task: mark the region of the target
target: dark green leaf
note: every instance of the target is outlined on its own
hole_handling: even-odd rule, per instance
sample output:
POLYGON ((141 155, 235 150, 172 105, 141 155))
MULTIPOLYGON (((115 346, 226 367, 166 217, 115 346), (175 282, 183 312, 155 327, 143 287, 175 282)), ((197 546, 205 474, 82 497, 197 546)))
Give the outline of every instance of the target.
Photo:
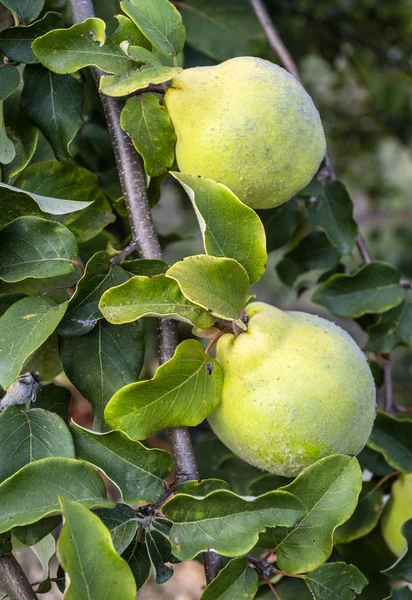
POLYGON ((39 62, 32 49, 32 42, 38 37, 59 26, 61 22, 61 18, 59 14, 54 12, 48 12, 43 18, 28 26, 18 26, 7 29, 0 32, 0 51, 10 59, 17 62, 29 64, 39 62))
POLYGON ((136 584, 138 591, 142 588, 148 579, 151 571, 151 563, 148 556, 146 544, 137 540, 130 545, 123 555, 131 570, 135 579, 136 584))
MULTIPOLYGON (((3 179, 6 181, 12 179, 22 171, 31 160, 36 149, 39 135, 39 130, 30 120, 22 105, 21 100, 8 103, 7 111, 5 113, 5 117, 7 125, 7 133, 15 148, 15 158, 3 168, 3 179)), ((12 209, 9 205, 8 210, 12 209)), ((20 214, 15 215, 20 217, 20 214)))
POLYGON ((50 533, 61 523, 61 515, 55 515, 57 516, 47 517, 40 520, 35 523, 25 526, 12 528, 13 536, 17 538, 21 543, 27 546, 33 546, 50 533))
POLYGON ((45 0, 31 0, 28 2, 25 0, 1 0, 2 4, 11 10, 15 12, 19 19, 19 21, 26 22, 31 21, 37 17, 40 13, 43 8, 45 0))
POLYGON ((114 431, 107 433, 96 433, 83 428, 72 421, 71 428, 76 450, 76 456, 96 466, 106 474, 120 489, 125 502, 135 504, 143 502, 154 503, 162 496, 164 490, 163 481, 171 472, 173 468, 173 459, 167 452, 157 449, 148 449, 138 442, 132 440, 120 431, 114 431))
POLYGON ((168 268, 168 264, 162 260, 154 259, 137 259, 133 260, 129 260, 121 263, 122 268, 129 273, 133 275, 145 276, 150 277, 157 275, 164 274, 168 268))
POLYGON ((357 457, 359 461, 362 466, 370 471, 375 475, 382 477, 392 472, 393 472, 393 468, 388 464, 382 454, 373 450, 366 445, 357 457))
POLYGON ((266 238, 267 252, 270 252, 283 246, 291 239, 297 228, 299 223, 299 207, 297 199, 293 198, 281 206, 270 209, 256 211, 262 222, 265 230, 266 238))
POLYGON ((329 241, 326 235, 320 231, 313 231, 301 239, 295 247, 291 251, 287 252, 278 264, 276 268, 280 278, 287 286, 292 286, 300 275, 315 269, 320 269, 333 268, 339 263, 340 257, 340 253, 329 241))
POLYGON ((404 472, 412 472, 412 420, 406 419, 398 419, 378 410, 374 425, 367 445, 374 450, 380 452, 394 469, 404 472))
POLYGON ((24 71, 24 87, 22 95, 22 100, 32 121, 37 125, 51 145, 58 160, 66 160, 70 158, 69 146, 82 124, 83 86, 70 75, 55 75, 40 65, 27 65, 24 71))
POLYGON ((13 304, 0 319, 0 385, 5 389, 17 378, 25 361, 36 349, 40 347, 53 332, 62 318, 67 307, 67 303, 58 305, 48 297, 29 297, 24 298, 13 304))
POLYGON ((142 328, 139 323, 128 324, 121 326, 114 326, 104 321, 98 321, 94 329, 85 335, 66 338, 61 339, 60 351, 62 364, 65 372, 70 380, 89 401, 93 405, 94 415, 94 428, 101 432, 105 427, 103 415, 105 407, 110 398, 121 388, 137 380, 143 363, 144 355, 144 341, 142 328))
POLYGON ((35 409, 24 412, 18 406, 10 406, 0 414, 0 454, 2 458, 0 465, 0 482, 5 480, 27 464, 40 459, 56 456, 75 458, 73 439, 64 422, 58 415, 39 409, 35 409))
POLYGON ((238 558, 232 560, 219 572, 217 576, 205 589, 200 600, 231 600, 235 598, 239 600, 253 600, 256 594, 258 587, 258 574, 256 570, 249 567, 246 558, 238 558))
POLYGON ((163 428, 177 426, 194 426, 203 421, 219 402, 223 383, 223 370, 216 360, 205 354, 200 342, 193 340, 184 340, 177 348, 173 358, 159 367, 153 379, 130 384, 117 392, 111 399, 105 411, 106 422, 114 428, 119 429, 134 439, 143 439, 163 428))
POLYGON ((383 571, 386 575, 394 579, 412 583, 412 519, 405 522, 402 527, 402 534, 406 539, 408 547, 407 549, 393 565, 383 571))
POLYGON ((37 392, 36 403, 36 407, 55 413, 61 417, 66 422, 68 422, 68 412, 70 399, 71 395, 69 390, 64 387, 51 384, 40 387, 42 388, 37 392))
POLYGON ((20 83, 20 75, 19 71, 16 67, 7 64, 1 63, 0 66, 0 101, 3 101, 11 95, 18 87, 20 83))
POLYGON ((329 563, 321 566, 305 577, 305 581, 314 598, 321 600, 354 600, 357 594, 360 594, 362 590, 369 582, 362 573, 355 566, 342 563, 329 563))
POLYGON ((196 497, 203 497, 214 491, 222 489, 229 489, 229 484, 222 480, 216 479, 207 479, 203 480, 190 480, 183 483, 179 486, 179 493, 185 494, 196 497))
POLYGON ((131 507, 126 504, 117 504, 115 508, 111 509, 97 509, 93 511, 110 531, 111 536, 114 548, 118 554, 122 554, 126 548, 130 545, 135 536, 139 526, 135 512, 131 507))
POLYGON ((11 163, 15 159, 16 155, 16 151, 13 142, 9 138, 6 132, 3 115, 3 103, 4 102, 0 101, 0 164, 7 165, 11 163))
POLYGON ((173 574, 173 569, 165 564, 166 562, 171 563, 176 563, 180 561, 172 554, 171 545, 168 539, 156 530, 146 532, 146 544, 148 556, 153 569, 156 583, 161 584, 169 580, 173 574))
POLYGON ((364 536, 371 532, 378 522, 382 513, 383 507, 383 492, 381 487, 377 486, 375 481, 369 481, 363 483, 362 489, 359 497, 358 504, 351 518, 335 530, 334 539, 336 543, 347 543, 356 539, 364 536))
POLYGON ((368 328, 369 337, 365 349, 377 353, 390 353, 393 349, 399 345, 403 345, 412 346, 412 304, 404 302, 401 305, 381 315, 378 322, 368 328))
POLYGON ((387 262, 374 261, 360 268, 354 274, 348 275, 338 274, 333 276, 325 283, 320 286, 313 296, 312 300, 328 309, 334 315, 344 317, 359 317, 366 314, 375 313, 381 314, 401 304, 404 298, 404 291, 399 284, 400 274, 398 270, 387 262))

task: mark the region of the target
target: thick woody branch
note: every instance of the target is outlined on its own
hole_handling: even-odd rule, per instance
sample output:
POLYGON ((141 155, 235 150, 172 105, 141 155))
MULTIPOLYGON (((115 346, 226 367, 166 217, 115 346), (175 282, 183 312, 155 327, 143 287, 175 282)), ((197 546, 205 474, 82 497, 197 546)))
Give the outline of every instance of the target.
POLYGON ((0 587, 7 595, 9 600, 37 600, 37 596, 33 590, 20 565, 12 553, 0 557, 0 587))
MULTIPOLYGON (((132 232, 132 241, 142 259, 163 259, 158 237, 154 227, 147 197, 146 176, 141 159, 128 136, 120 127, 120 114, 125 101, 102 95, 101 99, 113 146, 121 185, 125 200, 132 232)), ((177 477, 181 481, 199 478, 193 449, 188 429, 183 427, 178 427, 169 430, 172 443, 177 477)), ((160 363, 164 363, 172 357, 175 351, 177 343, 175 322, 167 319, 158 319, 158 346, 160 363)), ((92 0, 70 0, 70 4, 74 23, 81 23, 86 19, 94 16, 92 0)), ((219 570, 213 569, 214 556, 209 568, 209 553, 204 556, 206 572, 212 570, 216 575, 219 570)), ((91 70, 97 85, 102 73, 96 68, 91 70)))

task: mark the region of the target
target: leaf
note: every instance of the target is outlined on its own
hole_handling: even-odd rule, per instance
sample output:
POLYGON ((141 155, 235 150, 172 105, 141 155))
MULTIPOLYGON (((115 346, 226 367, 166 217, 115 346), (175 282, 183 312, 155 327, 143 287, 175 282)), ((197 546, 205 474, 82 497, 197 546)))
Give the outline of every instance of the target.
MULTIPOLYGON (((57 215, 64 215, 83 210, 90 204, 89 202, 69 201, 62 199, 50 198, 22 190, 10 185, 0 183, 0 228, 18 217, 25 215, 33 215, 40 216, 46 213, 57 215)), ((37 162, 36 167, 41 167, 37 162)), ((20 186, 20 180, 16 181, 20 186)))
POLYGON ((176 563, 180 561, 172 554, 170 541, 157 531, 152 530, 147 532, 145 537, 148 556, 154 571, 155 581, 158 585, 164 583, 172 577, 173 573, 173 569, 165 564, 166 562, 171 563, 176 563))
POLYGON ((32 121, 42 132, 51 145, 58 160, 66 160, 70 158, 69 146, 82 124, 83 85, 70 75, 55 75, 40 65, 26 65, 24 72, 24 88, 22 94, 22 100, 32 121))
POLYGON ((99 518, 85 507, 62 496, 60 500, 62 510, 64 517, 64 525, 58 542, 57 553, 60 562, 67 574, 64 600, 112 598, 119 600, 136 600, 136 585, 132 574, 127 564, 116 552, 113 546, 109 531, 99 518))
MULTIPOLYGON (((10 532, 6 532, 5 534, 0 534, 0 556, 3 556, 12 552, 12 548, 11 537, 10 532)), ((2 597, 1 595, 2 591, 0 587, 0 598, 2 597)))
POLYGON ((166 276, 176 280, 183 294, 189 301, 199 305, 220 318, 227 319, 237 319, 247 301, 249 284, 249 278, 244 268, 236 260, 205 255, 197 255, 188 257, 174 264, 166 271, 166 276))
POLYGON ((31 21, 39 15, 43 8, 45 0, 31 0, 28 2, 25 0, 1 0, 2 4, 11 10, 15 12, 19 20, 19 21, 26 22, 31 21))
POLYGON ((156 95, 150 93, 142 96, 129 99, 122 111, 120 119, 120 124, 122 128, 130 137, 137 151, 142 155, 144 160, 145 170, 149 176, 154 177, 164 174, 173 164, 175 156, 174 150, 176 141, 176 136, 166 108, 160 104, 156 95))
POLYGON ((167 0, 123 0, 120 4, 122 9, 134 22, 146 37, 159 52, 168 56, 175 56, 182 51, 185 41, 185 29, 182 23, 182 17, 175 7, 167 0))
POLYGON ((136 504, 144 502, 155 503, 162 495, 164 491, 163 481, 171 472, 173 468, 173 459, 167 452, 156 449, 148 449, 138 442, 132 440, 120 431, 112 431, 108 433, 95 433, 83 428, 72 421, 70 426, 76 450, 76 456, 98 467, 119 487, 124 501, 130 504, 136 504))
POLYGON ((82 212, 73 221, 71 220, 68 226, 71 231, 75 234, 79 244, 84 244, 98 235, 108 224, 113 223, 116 219, 111 206, 105 194, 100 190, 97 195, 95 200, 92 205, 82 212))
POLYGON ((39 408, 58 414, 67 424, 68 420, 68 412, 71 395, 70 391, 64 387, 51 384, 43 386, 38 390, 36 400, 36 408, 39 408))
MULTIPOLYGON (((31 548, 36 555, 41 565, 42 569, 42 584, 48 579, 49 575, 49 564, 56 551, 56 542, 54 537, 50 533, 38 542, 34 545, 31 548)), ((51 585, 49 589, 51 589, 51 585)))
POLYGON ((19 87, 20 81, 20 73, 17 67, 2 63, 0 65, 0 101, 4 101, 19 87))
POLYGON ((266 237, 267 252, 270 252, 283 246, 291 239, 297 228, 299 223, 299 206, 296 198, 292 198, 287 202, 275 208, 256 211, 264 226, 266 237))
POLYGON ((98 516, 105 526, 109 529, 114 548, 119 555, 123 553, 126 548, 131 544, 139 527, 135 512, 131 507, 126 504, 116 504, 115 508, 111 509, 99 509, 93 510, 94 514, 98 516))
POLYGON ((400 345, 412 346, 412 304, 404 302, 395 308, 381 315, 378 322, 368 328, 369 337, 365 349, 377 353, 389 353, 396 347, 400 345))
POLYGON ((3 103, 4 102, 0 101, 0 163, 7 165, 11 163, 15 159, 16 153, 13 143, 9 138, 6 132, 3 115, 3 103))
POLYGON ((62 321, 59 326, 59 334, 65 336, 78 335, 82 335, 93 329, 99 319, 103 316, 98 308, 98 304, 102 295, 106 290, 123 283, 128 280, 128 276, 124 270, 117 266, 112 266, 110 262, 111 254, 107 252, 102 251, 96 253, 87 263, 84 274, 77 284, 75 293, 70 299, 67 311, 62 321))
POLYGON ((199 341, 193 340, 186 340, 179 344, 173 357, 158 368, 153 379, 133 383, 119 390, 111 399, 105 410, 105 417, 108 424, 115 429, 119 429, 133 439, 143 439, 165 427, 182 426, 195 426, 203 421, 219 402, 223 383, 223 371, 218 362, 205 354, 199 341))
POLYGON ((253 210, 241 202, 225 185, 203 177, 197 177, 183 173, 173 172, 172 174, 181 184, 189 196, 199 221, 200 228, 202 233, 205 250, 209 255, 234 259, 243 266, 247 273, 252 284, 258 281, 264 273, 267 260, 265 235, 263 225, 253 210))
POLYGON ((301 573, 314 570, 327 560, 332 551, 332 539, 334 530, 351 516, 355 509, 362 482, 362 475, 357 459, 342 455, 333 455, 318 461, 304 470, 292 483, 280 490, 291 493, 303 503, 306 509, 305 515, 300 518, 295 528, 278 527, 270 530, 260 536, 259 546, 272 548, 276 547, 279 569, 292 573, 301 573))
POLYGON ((0 454, 2 458, 0 465, 0 482, 5 480, 27 464, 40 459, 56 456, 75 458, 73 439, 64 422, 58 415, 39 409, 35 409, 24 412, 18 406, 11 406, 0 414, 0 454))
POLYGON ((235 598, 239 600, 253 600, 258 590, 258 574, 256 570, 249 568, 247 558, 238 558, 232 560, 219 572, 217 576, 205 589, 200 600, 231 600, 235 598))
POLYGON ((134 68, 133 63, 117 44, 106 38, 105 30, 106 26, 103 20, 96 18, 89 18, 84 21, 67 29, 55 29, 36 39, 33 43, 32 48, 39 61, 46 67, 55 73, 62 74, 73 73, 87 66, 94 66, 107 73, 114 73, 118 74, 125 73, 134 68))
POLYGON ((258 533, 268 526, 283 525, 293 527, 296 522, 305 513, 302 503, 290 493, 282 491, 271 492, 252 500, 246 500, 227 490, 218 490, 201 499, 179 493, 163 505, 162 512, 174 522, 170 535, 174 554, 182 561, 191 559, 201 552, 211 549, 220 554, 231 557, 245 555, 258 541, 258 533))
POLYGON ((99 88, 101 92, 108 96, 119 97, 125 96, 134 92, 145 88, 151 84, 158 84, 166 82, 172 79, 183 70, 180 68, 170 67, 161 65, 147 66, 143 65, 140 69, 130 71, 126 74, 122 75, 109 75, 101 77, 99 88))
MULTIPOLYGON (((39 130, 30 120, 20 101, 11 101, 7 103, 6 118, 8 135, 14 146, 15 155, 12 161, 3 167, 3 179, 6 181, 12 179, 25 168, 32 158, 36 149, 39 135, 39 130)), ((0 227, 3 226, 0 219, 0 227)), ((9 204, 8 210, 12 209, 9 204)), ((20 216, 19 213, 14 216, 20 216)))
POLYGON ((58 305, 48 297, 28 297, 20 300, 12 305, 0 319, 0 385, 5 389, 17 378, 25 361, 36 349, 42 345, 55 329, 62 318, 67 307, 67 303, 58 305))
POLYGON ((122 268, 129 273, 134 275, 146 276, 151 277, 155 275, 164 274, 168 268, 168 264, 162 260, 154 259, 136 259, 132 260, 129 260, 121 263, 122 268))
POLYGON ((60 513, 60 506, 58 500, 58 496, 63 493, 90 508, 101 506, 111 507, 115 504, 106 498, 104 482, 92 467, 87 464, 77 460, 69 458, 52 457, 39 460, 25 466, 12 476, 0 484, 1 501, 0 506, 0 533, 17 526, 27 525, 35 522, 44 517, 60 513))
POLYGON ((0 247, 0 279, 7 282, 16 282, 30 277, 37 278, 47 278, 71 273, 74 269, 73 262, 77 254, 77 244, 73 235, 67 228, 60 224, 35 217, 19 217, 4 227, 1 232, 0 247))
POLYGON ((392 593, 384 599, 387 600, 412 600, 412 592, 408 586, 404 586, 399 588, 394 589, 392 593))
POLYGON ((186 481, 179 485, 179 493, 185 494, 196 497, 203 497, 209 494, 214 491, 222 489, 229 489, 229 484, 225 481, 217 479, 206 479, 204 480, 190 480, 186 481))
POLYGON ((383 573, 391 578, 412 583, 412 554, 411 550, 412 546, 412 518, 403 524, 401 530, 402 534, 407 541, 407 550, 403 552, 393 565, 383 571, 383 573))
POLYGON ((177 283, 172 279, 162 276, 151 277, 138 276, 131 278, 128 282, 107 291, 103 294, 99 304, 99 308, 103 315, 110 323, 119 324, 132 322, 144 316, 167 316, 190 323, 199 328, 207 328, 214 324, 214 319, 201 308, 188 301, 182 293, 177 283))
POLYGON ((41 519, 41 520, 26 526, 12 528, 12 532, 13 536, 26 546, 33 546, 59 526, 61 522, 61 515, 55 515, 57 516, 48 517, 41 519))
POLYGON ((33 64, 39 62, 32 49, 32 43, 38 37, 59 26, 61 22, 61 18, 59 14, 55 12, 48 12, 43 18, 27 26, 18 26, 7 29, 0 32, 0 51, 11 60, 20 63, 33 64))
POLYGON ((267 44, 264 34, 255 14, 247 0, 209 0, 206 4, 200 0, 190 0, 183 3, 179 1, 177 5, 182 15, 187 32, 187 42, 195 49, 220 62, 238 56, 257 56, 263 53, 267 44))
POLYGON ((335 530, 334 537, 335 543, 347 543, 364 536, 370 533, 378 523, 383 510, 383 490, 377 485, 375 481, 369 481, 363 483, 357 507, 349 520, 344 523, 335 530))
POLYGON ((396 470, 407 473, 412 472, 412 421, 409 419, 398 419, 378 410, 374 425, 369 439, 367 445, 374 450, 382 454, 388 463, 396 470))
POLYGON ((248 493, 254 496, 259 495, 278 489, 287 485, 292 482, 291 478, 267 473, 263 473, 261 476, 256 479, 252 480, 248 486, 248 493))
POLYGON ((340 258, 340 254, 335 247, 331 245, 325 234, 321 231, 312 231, 308 235, 301 239, 293 249, 285 254, 281 260, 277 265, 276 269, 282 282, 291 287, 299 276, 311 270, 333 268, 339 263, 340 258))
POLYGON ((314 598, 325 600, 353 600, 369 582, 365 577, 355 566, 346 564, 341 562, 335 562, 322 565, 305 577, 305 581, 314 598))
POLYGON ((327 184, 324 190, 318 181, 314 179, 299 195, 310 196, 307 205, 308 218, 311 225, 320 227, 324 230, 330 241, 338 250, 341 254, 346 254, 350 253, 356 241, 358 230, 357 224, 353 217, 353 202, 346 188, 342 182, 338 181, 333 181, 327 184))
POLYGON ((41 373, 41 378, 44 383, 52 381, 55 378, 63 371, 59 356, 58 339, 56 332, 53 333, 28 359, 23 366, 23 373, 28 371, 41 373))
POLYGON ((148 556, 146 544, 141 542, 137 538, 136 541, 132 543, 124 553, 123 557, 129 565, 135 579, 137 589, 140 590, 147 581, 150 575, 151 567, 151 563, 148 556))
POLYGON ((151 44, 131 19, 121 14, 118 14, 114 16, 118 22, 118 27, 112 37, 113 42, 120 46, 122 42, 127 41, 131 45, 141 47, 147 50, 151 50, 151 44))
POLYGON ((103 415, 105 407, 110 398, 121 388, 137 380, 143 363, 144 355, 144 341, 142 327, 137 323, 120 326, 114 326, 104 321, 98 321, 93 330, 85 335, 66 338, 61 338, 60 351, 60 357, 65 373, 72 383, 92 405, 94 413, 94 428, 101 432, 105 427, 103 415))
POLYGON ((400 274, 398 270, 387 262, 374 261, 357 270, 354 274, 349 275, 341 274, 334 275, 317 289, 312 298, 313 302, 323 306, 336 316, 356 318, 366 314, 383 313, 400 304, 404 298, 404 291, 399 284, 400 274))

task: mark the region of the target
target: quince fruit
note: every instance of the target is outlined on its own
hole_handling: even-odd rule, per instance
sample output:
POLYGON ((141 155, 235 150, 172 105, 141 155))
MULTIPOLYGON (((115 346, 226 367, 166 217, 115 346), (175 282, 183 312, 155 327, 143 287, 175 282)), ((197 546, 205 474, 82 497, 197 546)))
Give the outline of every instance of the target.
POLYGON ((324 133, 318 112, 311 98, 297 80, 284 69, 266 60, 250 57, 237 57, 215 66, 189 68, 174 78, 164 99, 177 135, 176 156, 179 169, 185 173, 202 176, 221 182, 231 189, 243 202, 253 208, 270 208, 286 202, 309 182, 317 171, 325 153, 326 145, 324 133))
POLYGON ((245 313, 249 319, 247 332, 238 335, 224 334, 217 343, 217 359, 224 369, 224 381, 221 402, 208 418, 212 429, 225 445, 250 464, 278 475, 295 476, 303 469, 319 459, 332 454, 344 454, 357 455, 367 442, 375 417, 375 387, 373 378, 365 356, 349 334, 333 323, 317 316, 300 312, 285 312, 264 303, 257 302, 246 306, 245 313))
POLYGON ((381 522, 382 534, 391 551, 398 556, 405 550, 407 543, 401 532, 402 526, 407 520, 412 519, 412 474, 401 474, 392 487, 390 498, 385 507, 381 522))

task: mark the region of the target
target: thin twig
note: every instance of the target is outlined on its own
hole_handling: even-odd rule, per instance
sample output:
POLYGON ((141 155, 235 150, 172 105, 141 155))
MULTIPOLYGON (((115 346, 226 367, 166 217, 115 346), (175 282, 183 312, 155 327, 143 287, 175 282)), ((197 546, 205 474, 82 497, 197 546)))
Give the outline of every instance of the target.
POLYGON ((384 383, 384 408, 385 412, 392 415, 394 411, 393 400, 392 372, 392 362, 389 356, 383 367, 384 383))
POLYGON ((0 587, 7 595, 10 600, 38 600, 38 599, 20 565, 13 554, 7 554, 0 557, 0 587))
POLYGON ((270 580, 266 575, 263 575, 263 577, 273 594, 275 596, 277 600, 281 600, 281 599, 273 585, 270 580))
MULTIPOLYGON (((150 259, 163 259, 159 241, 152 219, 147 196, 146 177, 141 158, 134 148, 130 139, 120 126, 120 114, 124 104, 124 100, 101 95, 101 99, 113 146, 120 180, 131 227, 132 239, 141 258, 150 259)), ((178 427, 169 430, 176 469, 176 478, 181 481, 199 478, 195 457, 188 428, 184 427, 178 427)), ((158 347, 160 364, 170 360, 174 354, 177 345, 176 326, 174 321, 163 319, 158 319, 158 347)), ((81 23, 87 18, 95 17, 92 0, 70 0, 70 5, 75 23, 81 23)), ((209 553, 205 553, 204 558, 206 572, 217 575, 220 567, 209 553)), ((101 73, 98 69, 92 68, 93 76, 98 86, 101 73)))
POLYGON ((371 256, 370 255, 365 241, 362 235, 358 233, 357 242, 357 246, 362 259, 365 264, 368 264, 372 262, 371 256))

